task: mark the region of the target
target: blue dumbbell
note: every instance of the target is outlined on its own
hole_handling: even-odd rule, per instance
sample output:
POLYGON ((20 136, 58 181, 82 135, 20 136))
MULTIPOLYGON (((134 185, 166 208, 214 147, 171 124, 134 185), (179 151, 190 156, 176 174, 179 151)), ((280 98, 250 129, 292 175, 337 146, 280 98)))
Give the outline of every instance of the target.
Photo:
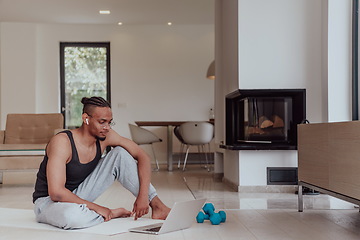
POLYGON ((206 220, 210 220, 210 222, 214 225, 218 225, 222 222, 225 222, 226 220, 226 213, 223 211, 218 212, 220 213, 215 213, 214 210, 215 210, 214 205, 210 203, 206 203, 203 208, 205 215, 203 212, 199 212, 199 213, 196 218, 198 223, 203 223, 205 219, 206 220))
POLYGON ((224 211, 220 211, 218 212, 221 218, 221 222, 225 222, 226 220, 226 212, 224 211))
POLYGON ((203 213, 204 212, 199 212, 196 218, 197 222, 199 223, 203 223, 204 221, 205 220, 209 220, 209 216, 203 213))

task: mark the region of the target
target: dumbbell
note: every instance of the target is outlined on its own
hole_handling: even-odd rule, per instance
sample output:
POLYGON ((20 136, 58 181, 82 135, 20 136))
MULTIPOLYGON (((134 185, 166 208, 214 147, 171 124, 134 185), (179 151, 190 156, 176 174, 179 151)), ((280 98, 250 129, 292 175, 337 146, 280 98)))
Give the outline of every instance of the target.
MULTIPOLYGON (((226 213, 224 211, 220 211, 217 213, 213 212, 215 211, 215 208, 213 204, 211 203, 206 203, 203 208, 204 212, 209 216, 210 216, 210 220, 211 220, 211 216, 216 215, 218 215, 220 218, 221 219, 220 222, 225 222, 226 220, 226 213)), ((218 218, 217 216, 216 218, 218 218)))
POLYGON ((196 218, 198 223, 203 223, 205 219, 206 220, 210 220, 210 222, 214 225, 218 225, 222 222, 225 222, 226 220, 226 213, 223 211, 219 211, 219 213, 215 213, 214 210, 215 210, 214 205, 210 203, 206 203, 203 208, 205 215, 203 212, 199 212, 196 218))
POLYGON ((196 219, 198 223, 203 223, 205 219, 206 220, 209 220, 209 216, 205 214, 201 211, 200 211, 197 216, 196 219))
MULTIPOLYGON (((199 223, 203 223, 205 220, 209 220, 209 215, 202 213, 204 212, 199 212, 196 218, 197 222, 199 223)), ((219 214, 220 214, 221 220, 220 222, 225 222, 226 220, 226 213, 223 211, 219 211, 218 215, 219 214)))
POLYGON ((220 211, 218 212, 221 218, 221 222, 225 222, 226 220, 226 212, 224 211, 220 211))

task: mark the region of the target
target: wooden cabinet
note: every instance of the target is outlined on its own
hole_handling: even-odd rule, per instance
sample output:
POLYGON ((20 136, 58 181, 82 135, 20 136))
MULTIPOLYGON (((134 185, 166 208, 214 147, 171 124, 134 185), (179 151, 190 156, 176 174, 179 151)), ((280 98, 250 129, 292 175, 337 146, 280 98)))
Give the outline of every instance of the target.
POLYGON ((360 121, 353 121, 351 122, 323 123, 315 124, 304 124, 298 125, 298 174, 299 186, 307 184, 314 188, 320 188, 316 190, 325 192, 331 195, 342 195, 346 198, 360 199, 360 121))

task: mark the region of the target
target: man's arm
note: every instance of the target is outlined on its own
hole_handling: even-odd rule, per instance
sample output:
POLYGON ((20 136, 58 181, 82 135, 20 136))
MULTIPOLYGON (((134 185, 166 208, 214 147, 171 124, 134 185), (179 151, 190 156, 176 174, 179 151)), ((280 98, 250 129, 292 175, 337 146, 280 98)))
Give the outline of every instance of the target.
POLYGON ((151 165, 150 158, 147 153, 134 142, 131 140, 123 137, 118 134, 115 131, 111 130, 108 134, 104 143, 108 146, 120 146, 127 150, 133 158, 138 161, 138 170, 140 186, 139 193, 134 204, 133 213, 135 213, 135 220, 140 217, 148 213, 149 209, 149 205, 148 192, 151 179, 151 165))
POLYGON ((80 198, 69 190, 65 188, 66 176, 66 164, 71 158, 72 152, 70 144, 66 135, 62 134, 58 134, 52 138, 47 147, 47 155, 48 157, 47 170, 48 192, 51 199, 56 202, 68 202, 82 204, 86 204, 89 209, 93 210, 104 217, 105 221, 107 221, 113 218, 112 210, 107 208, 85 200, 80 198))

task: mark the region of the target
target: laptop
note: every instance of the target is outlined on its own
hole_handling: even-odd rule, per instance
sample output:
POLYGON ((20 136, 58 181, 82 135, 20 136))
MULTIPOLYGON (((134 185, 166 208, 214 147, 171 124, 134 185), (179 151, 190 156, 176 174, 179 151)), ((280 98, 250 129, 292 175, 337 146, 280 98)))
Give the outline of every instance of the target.
POLYGON ((176 202, 173 206, 165 221, 161 223, 159 223, 138 227, 129 229, 130 232, 134 232, 152 234, 156 234, 156 235, 174 231, 185 229, 190 227, 193 223, 199 211, 200 211, 206 200, 207 199, 197 199, 195 200, 186 201, 180 202, 176 202))

